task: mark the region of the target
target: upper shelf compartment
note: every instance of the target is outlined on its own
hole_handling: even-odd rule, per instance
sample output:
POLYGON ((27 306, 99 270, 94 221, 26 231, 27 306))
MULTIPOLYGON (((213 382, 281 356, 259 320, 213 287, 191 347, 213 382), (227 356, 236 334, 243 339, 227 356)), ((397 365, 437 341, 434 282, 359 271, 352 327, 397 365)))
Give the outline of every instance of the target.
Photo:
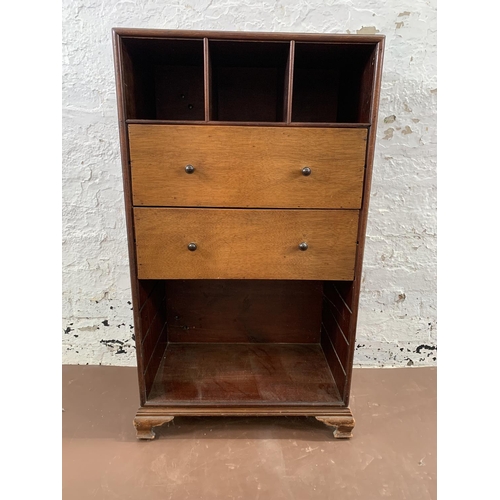
POLYGON ((210 40, 209 45, 210 97, 209 101, 211 121, 266 122, 282 122, 286 120, 290 42, 236 41, 210 40))
POLYGON ((123 63, 124 89, 127 119, 163 120, 205 120, 204 101, 204 48, 202 39, 169 39, 125 38, 123 42, 123 63))
POLYGON ((375 44, 355 44, 295 42, 293 82, 292 122, 353 123, 370 123, 370 108, 374 74, 375 44))
POLYGON ((297 39, 257 34, 240 39, 236 36, 202 37, 201 32, 193 32, 193 36, 167 36, 123 36, 119 41, 121 89, 125 103, 125 119, 137 122, 146 121, 207 124, 217 123, 227 125, 245 124, 287 126, 358 127, 366 127, 370 122, 378 42, 365 37, 317 36, 311 42, 297 34, 297 39))

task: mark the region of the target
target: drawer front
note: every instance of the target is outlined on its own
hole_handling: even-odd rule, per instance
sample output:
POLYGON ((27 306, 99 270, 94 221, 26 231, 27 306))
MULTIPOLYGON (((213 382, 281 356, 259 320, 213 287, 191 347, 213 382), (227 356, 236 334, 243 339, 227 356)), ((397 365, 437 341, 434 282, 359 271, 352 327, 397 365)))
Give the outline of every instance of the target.
POLYGON ((355 210, 265 210, 243 209, 138 208, 134 209, 138 272, 138 279, 262 279, 353 280, 359 212, 355 210), (299 248, 300 243, 307 243, 308 248, 304 251, 299 248), (191 243, 196 244, 196 250, 190 251, 187 246, 191 243))
POLYGON ((367 129, 232 126, 146 125, 129 125, 129 133, 133 199, 133 204, 137 206, 269 207, 274 208, 360 208, 361 204, 366 148, 367 129), (193 173, 187 173, 185 168, 188 164, 194 167, 193 173), (310 168, 310 175, 304 175, 302 170, 306 167, 310 168))

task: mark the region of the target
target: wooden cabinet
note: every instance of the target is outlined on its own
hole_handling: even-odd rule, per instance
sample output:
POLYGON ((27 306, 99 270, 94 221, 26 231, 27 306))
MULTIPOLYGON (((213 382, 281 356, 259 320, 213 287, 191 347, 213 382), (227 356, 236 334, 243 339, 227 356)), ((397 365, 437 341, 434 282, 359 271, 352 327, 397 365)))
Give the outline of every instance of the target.
POLYGON ((140 396, 140 406, 134 421, 138 438, 153 439, 153 428, 181 415, 312 415, 334 428, 334 437, 350 437, 354 424, 349 398, 379 96, 384 36, 143 30, 113 29, 119 119, 140 396))

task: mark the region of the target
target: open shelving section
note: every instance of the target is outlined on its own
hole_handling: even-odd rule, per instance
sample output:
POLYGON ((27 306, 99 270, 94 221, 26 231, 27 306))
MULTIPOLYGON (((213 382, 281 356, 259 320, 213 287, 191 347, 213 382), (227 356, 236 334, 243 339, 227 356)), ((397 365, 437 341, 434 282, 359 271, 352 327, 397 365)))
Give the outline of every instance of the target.
POLYGON ((370 122, 370 105, 372 98, 375 66, 376 44, 353 42, 346 43, 269 40, 242 40, 199 38, 188 39, 162 38, 151 40, 141 38, 123 37, 123 56, 125 88, 125 118, 130 123, 157 122, 203 124, 241 124, 299 126, 306 124, 313 126, 368 126, 370 122))
POLYGON ((221 404, 234 407, 253 407, 261 405, 280 407, 284 405, 342 406, 345 396, 345 372, 348 367, 339 365, 334 348, 343 356, 349 350, 349 342, 341 331, 348 323, 351 314, 342 301, 342 293, 346 283, 298 280, 139 280, 144 302, 140 311, 141 323, 146 332, 141 348, 152 355, 145 372, 145 406, 185 407, 190 404, 209 406, 221 404))

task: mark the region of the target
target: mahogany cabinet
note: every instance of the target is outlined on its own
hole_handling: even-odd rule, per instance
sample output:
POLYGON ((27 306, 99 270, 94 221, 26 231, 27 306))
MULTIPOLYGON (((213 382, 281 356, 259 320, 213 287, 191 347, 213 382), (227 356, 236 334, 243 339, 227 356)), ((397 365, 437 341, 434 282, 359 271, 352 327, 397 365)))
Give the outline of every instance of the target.
POLYGON ((145 30, 113 29, 118 106, 140 396, 140 406, 134 421, 138 438, 154 439, 153 428, 182 415, 294 415, 313 416, 334 428, 334 437, 349 438, 354 425, 349 399, 375 137, 384 41, 383 36, 145 30))

